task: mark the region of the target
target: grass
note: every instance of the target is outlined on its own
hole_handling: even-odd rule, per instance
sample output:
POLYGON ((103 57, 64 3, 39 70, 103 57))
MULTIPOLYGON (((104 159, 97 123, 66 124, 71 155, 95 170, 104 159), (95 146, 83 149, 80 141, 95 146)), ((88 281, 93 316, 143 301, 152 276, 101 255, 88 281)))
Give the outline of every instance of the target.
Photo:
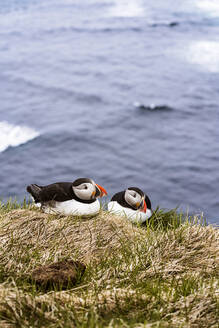
POLYGON ((219 233, 217 229, 205 223, 202 218, 185 216, 174 210, 166 212, 157 208, 152 218, 143 226, 133 225, 125 219, 102 211, 98 216, 88 219, 49 215, 42 213, 37 209, 32 208, 28 201, 24 201, 22 206, 10 200, 7 204, 0 204, 0 327, 72 327, 140 327, 218 327, 218 277, 219 233), (86 265, 85 275, 74 285, 69 285, 65 291, 57 288, 47 291, 37 287, 31 279, 31 274, 37 267, 65 259, 78 260, 86 265))

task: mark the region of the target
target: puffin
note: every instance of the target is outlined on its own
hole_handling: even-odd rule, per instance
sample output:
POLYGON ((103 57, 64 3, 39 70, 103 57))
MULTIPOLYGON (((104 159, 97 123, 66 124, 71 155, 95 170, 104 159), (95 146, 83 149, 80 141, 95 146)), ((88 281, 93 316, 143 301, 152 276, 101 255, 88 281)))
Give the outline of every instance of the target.
POLYGON ((65 215, 86 216, 92 216, 98 214, 100 208, 100 204, 98 198, 107 195, 106 190, 102 187, 89 178, 80 178, 72 182, 58 182, 44 186, 40 186, 36 184, 32 184, 27 186, 26 190, 31 194, 36 205, 41 207, 42 211, 49 214, 61 214, 65 215))
POLYGON ((151 206, 151 202, 148 196, 140 189, 136 187, 130 187, 123 191, 117 193, 113 196, 108 204, 108 211, 117 215, 124 216, 132 222, 138 223, 142 223, 151 217, 153 212, 151 206))

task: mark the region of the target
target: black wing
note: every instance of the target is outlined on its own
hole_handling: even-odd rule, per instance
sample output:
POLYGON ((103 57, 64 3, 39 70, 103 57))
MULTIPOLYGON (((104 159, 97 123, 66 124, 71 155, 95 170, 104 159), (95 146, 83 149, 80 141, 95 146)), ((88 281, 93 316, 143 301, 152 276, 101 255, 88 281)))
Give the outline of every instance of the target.
POLYGON ((145 194, 145 203, 146 201, 147 208, 151 210, 151 202, 148 196, 145 194))
POLYGON ((61 202, 73 199, 74 198, 74 194, 72 188, 72 183, 70 182, 58 182, 60 183, 56 183, 45 186, 31 185, 27 187, 27 191, 31 193, 31 194, 34 198, 36 202, 45 202, 54 200, 55 201, 59 201, 61 202))

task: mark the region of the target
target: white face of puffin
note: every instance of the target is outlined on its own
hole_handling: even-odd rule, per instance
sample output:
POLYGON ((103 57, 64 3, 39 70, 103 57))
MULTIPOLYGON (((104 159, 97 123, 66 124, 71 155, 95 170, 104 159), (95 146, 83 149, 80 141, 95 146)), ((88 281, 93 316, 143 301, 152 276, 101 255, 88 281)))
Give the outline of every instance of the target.
POLYGON ((86 182, 77 186, 73 186, 73 189, 76 196, 80 199, 85 200, 89 200, 93 198, 95 198, 96 192, 96 187, 95 183, 90 183, 86 182))
POLYGON ((135 208, 136 208, 136 210, 144 206, 144 197, 134 190, 127 189, 125 192, 125 193, 124 197, 127 203, 131 206, 135 208))
POLYGON ((99 197, 102 197, 107 194, 106 190, 102 187, 94 182, 93 180, 89 179, 82 179, 84 178, 76 180, 76 181, 81 180, 79 184, 75 185, 72 186, 74 192, 77 197, 82 200, 90 200, 95 199, 99 197))

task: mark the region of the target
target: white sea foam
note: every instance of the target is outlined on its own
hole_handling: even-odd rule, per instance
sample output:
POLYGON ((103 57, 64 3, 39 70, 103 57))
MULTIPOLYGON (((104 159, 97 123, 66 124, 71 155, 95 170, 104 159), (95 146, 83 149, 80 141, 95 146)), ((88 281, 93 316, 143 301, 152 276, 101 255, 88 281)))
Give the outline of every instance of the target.
POLYGON ((15 147, 25 143, 39 136, 39 133, 35 130, 31 128, 24 126, 14 125, 9 123, 5 121, 1 121, 3 122, 0 122, 0 152, 2 152, 8 148, 9 147, 15 147))
POLYGON ((203 67, 204 69, 214 73, 219 72, 219 42, 215 41, 211 41, 205 40, 207 41, 202 40, 204 41, 196 41, 191 44, 187 52, 187 59, 191 62, 195 64, 197 64, 203 67))
POLYGON ((112 7, 110 9, 109 14, 110 16, 119 17, 133 17, 144 16, 144 8, 141 0, 114 0, 112 7))
POLYGON ((206 12, 211 16, 218 17, 219 15, 219 1, 217 0, 201 0, 203 1, 198 0, 196 3, 196 6, 202 10, 206 12))

